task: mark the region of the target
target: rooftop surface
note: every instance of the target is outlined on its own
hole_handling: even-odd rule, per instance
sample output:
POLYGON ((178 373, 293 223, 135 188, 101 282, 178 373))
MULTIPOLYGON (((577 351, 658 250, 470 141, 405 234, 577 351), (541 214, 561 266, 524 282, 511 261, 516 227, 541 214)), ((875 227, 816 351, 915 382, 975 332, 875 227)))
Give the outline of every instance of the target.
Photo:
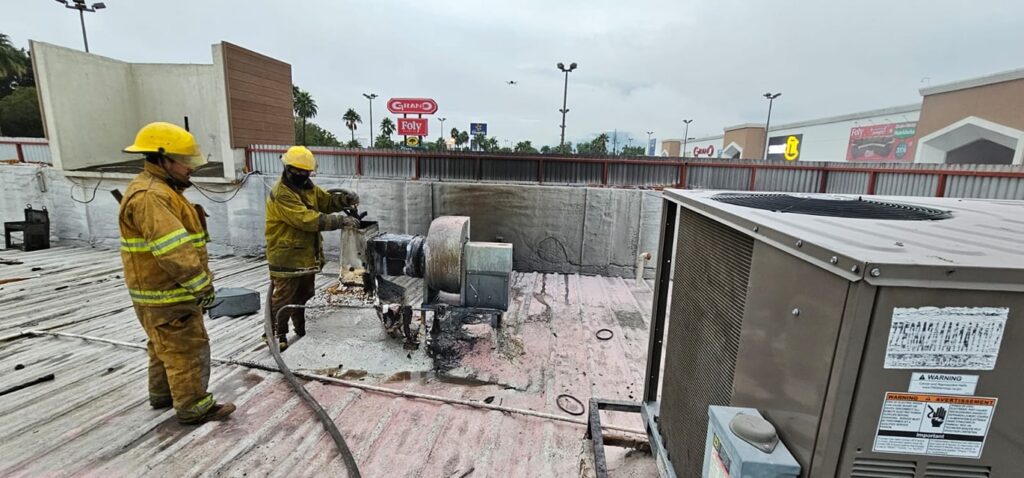
MULTIPOLYGON (((262 314, 236 318, 206 319, 214 358, 210 389, 220 401, 234 401, 240 408, 228 421, 187 428, 176 423, 172 410, 151 410, 147 401, 145 339, 122 283, 120 258, 117 251, 59 246, 46 251, 0 251, 0 391, 51 374, 56 378, 2 396, 0 409, 0 475, 187 476, 344 476, 340 455, 310 411, 278 373, 247 364, 270 363, 270 354, 260 340, 262 314), (66 335, 20 335, 28 329, 66 335)), ((400 390, 535 411, 574 419, 555 404, 558 394, 570 394, 586 403, 590 397, 638 401, 642 392, 651 299, 650 286, 618 278, 517 272, 514 277, 514 301, 499 332, 477 325, 475 341, 451 376, 417 370, 415 352, 408 353, 409 371, 399 361, 389 368, 352 354, 329 370, 309 368, 304 371, 400 390), (594 334, 603 327, 614 331, 613 339, 599 342, 594 334)), ((365 476, 475 477, 480 476, 580 476, 581 463, 590 457, 583 426, 574 423, 359 389, 341 384, 310 380, 305 387, 335 419, 365 476)), ((321 349, 325 361, 345 352, 318 334, 318 330, 346 331, 329 325, 337 322, 352 328, 371 323, 355 309, 335 309, 310 316, 310 333, 282 354, 289 363, 306 360, 321 349)), ((217 286, 266 289, 268 278, 263 261, 249 258, 229 257, 211 259, 217 286)), ((609 447, 610 476, 655 476, 654 460, 647 453, 609 447)), ((388 339, 363 327, 369 356, 389 350, 388 339)), ((610 414, 602 422, 640 430, 638 416, 610 414)), ((321 290, 335 281, 325 273, 316 281, 321 290)), ((340 334, 340 341, 351 341, 355 335, 340 334)))

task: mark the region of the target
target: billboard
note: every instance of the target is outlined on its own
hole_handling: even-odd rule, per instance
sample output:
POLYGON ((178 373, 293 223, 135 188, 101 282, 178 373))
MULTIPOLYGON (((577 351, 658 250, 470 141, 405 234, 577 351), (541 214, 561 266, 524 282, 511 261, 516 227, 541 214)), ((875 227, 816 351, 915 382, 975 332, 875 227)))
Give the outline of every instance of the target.
POLYGON ((802 140, 802 134, 779 136, 769 138, 767 152, 767 160, 773 160, 798 161, 800 156, 800 152, 802 140))
POLYGON ((396 114, 434 114, 438 109, 438 105, 433 99, 425 98, 393 98, 388 100, 387 107, 390 112, 396 114))
POLYGON ((428 133, 428 120, 419 118, 397 118, 397 130, 399 135, 406 136, 426 136, 428 133))
POLYGON ((913 160, 916 147, 916 122, 907 122, 858 127, 851 128, 846 161, 891 161, 896 162, 913 160))
POLYGON ((470 123, 470 135, 487 135, 487 123, 470 123))

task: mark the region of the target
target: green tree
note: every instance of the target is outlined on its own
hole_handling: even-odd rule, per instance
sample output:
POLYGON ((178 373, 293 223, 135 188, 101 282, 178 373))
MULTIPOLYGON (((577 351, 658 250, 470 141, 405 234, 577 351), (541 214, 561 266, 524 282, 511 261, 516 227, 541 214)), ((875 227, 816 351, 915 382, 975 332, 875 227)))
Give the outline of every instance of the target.
POLYGON ((516 144, 513 151, 517 153, 530 154, 538 154, 538 149, 534 148, 531 141, 521 141, 516 144))
POLYGON ((32 87, 23 87, 16 90, 6 97, 0 100, 0 132, 5 135, 19 137, 44 137, 43 129, 36 89, 32 87))
POLYGON ((610 139, 609 135, 606 133, 601 133, 589 144, 591 145, 590 152, 592 154, 599 155, 603 156, 608 154, 608 150, 607 146, 610 139))
POLYGON ((543 154, 550 154, 552 151, 551 147, 546 145, 540 149, 540 153, 543 154))
POLYGON ((384 118, 380 124, 380 130, 382 135, 390 137, 394 133, 396 129, 395 124, 392 119, 388 118, 384 118))
POLYGON ((435 142, 435 149, 441 151, 447 150, 447 144, 444 137, 439 137, 435 142))
POLYGON ((483 143, 485 151, 496 151, 500 150, 499 142, 496 137, 490 137, 483 143))
POLYGON ((621 152, 621 156, 644 156, 646 153, 644 146, 624 146, 621 152))
POLYGON ((341 143, 334 134, 324 129, 312 121, 304 124, 303 120, 299 118, 294 118, 295 128, 295 144, 304 144, 308 146, 341 146, 341 143), (302 141, 303 136, 307 138, 307 141, 302 141))
POLYGON ((24 50, 16 48, 11 42, 8 35, 0 33, 0 77, 4 77, 23 74, 27 68, 27 55, 24 50))
POLYGON ((460 131, 456 140, 456 144, 461 146, 470 143, 470 137, 468 131, 460 131))
POLYGON ((360 144, 358 140, 357 140, 353 139, 351 141, 345 144, 346 147, 351 148, 362 148, 361 142, 360 144))
POLYGON ((346 127, 350 130, 351 136, 351 140, 350 144, 356 141, 354 136, 355 130, 358 128, 358 124, 361 124, 361 117, 353 108, 349 108, 343 116, 342 119, 344 120, 346 127))
POLYGON ((307 144, 306 131, 306 121, 317 116, 318 110, 316 103, 311 94, 303 90, 297 86, 293 85, 293 110, 296 116, 302 120, 302 126, 300 130, 303 134, 301 138, 301 144, 307 144))

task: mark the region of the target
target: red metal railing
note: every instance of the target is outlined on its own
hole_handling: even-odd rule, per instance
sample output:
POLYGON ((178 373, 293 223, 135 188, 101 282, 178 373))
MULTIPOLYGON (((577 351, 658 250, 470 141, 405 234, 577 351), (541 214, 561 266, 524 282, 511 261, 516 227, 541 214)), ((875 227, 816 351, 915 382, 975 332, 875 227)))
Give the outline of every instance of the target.
MULTIPOLYGON (((1024 168, 1007 166, 992 170, 951 167, 938 169, 931 165, 904 164, 893 167, 855 166, 845 163, 794 164, 757 161, 657 159, 634 159, 619 157, 598 158, 590 157, 456 152, 420 152, 385 150, 324 150, 315 152, 319 156, 348 158, 355 161, 355 176, 364 176, 364 158, 407 158, 412 164, 412 174, 405 179, 422 179, 423 160, 447 160, 457 162, 467 161, 472 165, 472 178, 480 181, 483 177, 483 161, 506 161, 536 163, 525 167, 536 183, 566 184, 564 181, 551 180, 545 173, 545 165, 563 163, 599 166, 599 174, 593 178, 597 183, 586 182, 587 186, 660 188, 667 187, 687 188, 694 169, 745 170, 749 172, 743 183, 734 187, 757 190, 759 172, 778 170, 793 171, 805 171, 816 173, 815 183, 808 188, 808 192, 829 192, 830 180, 840 173, 854 173, 866 176, 866 186, 856 194, 875 194, 880 176, 892 174, 933 176, 937 179, 935 189, 926 193, 940 197, 945 195, 948 179, 954 177, 1002 178, 1024 180, 1024 168), (610 168, 621 166, 631 167, 646 166, 664 172, 665 167, 678 168, 678 173, 673 172, 671 179, 660 184, 633 184, 610 180, 610 168)), ((253 171, 253 153, 284 153, 284 147, 253 147, 246 148, 246 171, 253 171)))

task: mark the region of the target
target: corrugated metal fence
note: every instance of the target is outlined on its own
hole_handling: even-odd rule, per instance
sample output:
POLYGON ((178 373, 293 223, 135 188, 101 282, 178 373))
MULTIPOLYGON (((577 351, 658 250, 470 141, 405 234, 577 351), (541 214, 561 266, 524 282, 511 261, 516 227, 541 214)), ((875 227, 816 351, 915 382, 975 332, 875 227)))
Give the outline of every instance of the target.
POLYGON ((45 139, 39 138, 0 137, 0 161, 12 161, 34 163, 52 164, 52 160, 48 143, 45 139))
MULTIPOLYGON (((319 159, 318 174, 337 176, 357 176, 369 178, 451 181, 511 182, 641 188, 679 187, 683 188, 915 196, 935 196, 1024 200, 1024 167, 1003 165, 889 164, 820 162, 780 163, 755 160, 712 160, 661 158, 599 158, 457 152, 420 152, 312 147, 319 159)), ((275 175, 281 171, 280 156, 287 147, 278 145, 254 145, 246 149, 247 169, 275 175)))

